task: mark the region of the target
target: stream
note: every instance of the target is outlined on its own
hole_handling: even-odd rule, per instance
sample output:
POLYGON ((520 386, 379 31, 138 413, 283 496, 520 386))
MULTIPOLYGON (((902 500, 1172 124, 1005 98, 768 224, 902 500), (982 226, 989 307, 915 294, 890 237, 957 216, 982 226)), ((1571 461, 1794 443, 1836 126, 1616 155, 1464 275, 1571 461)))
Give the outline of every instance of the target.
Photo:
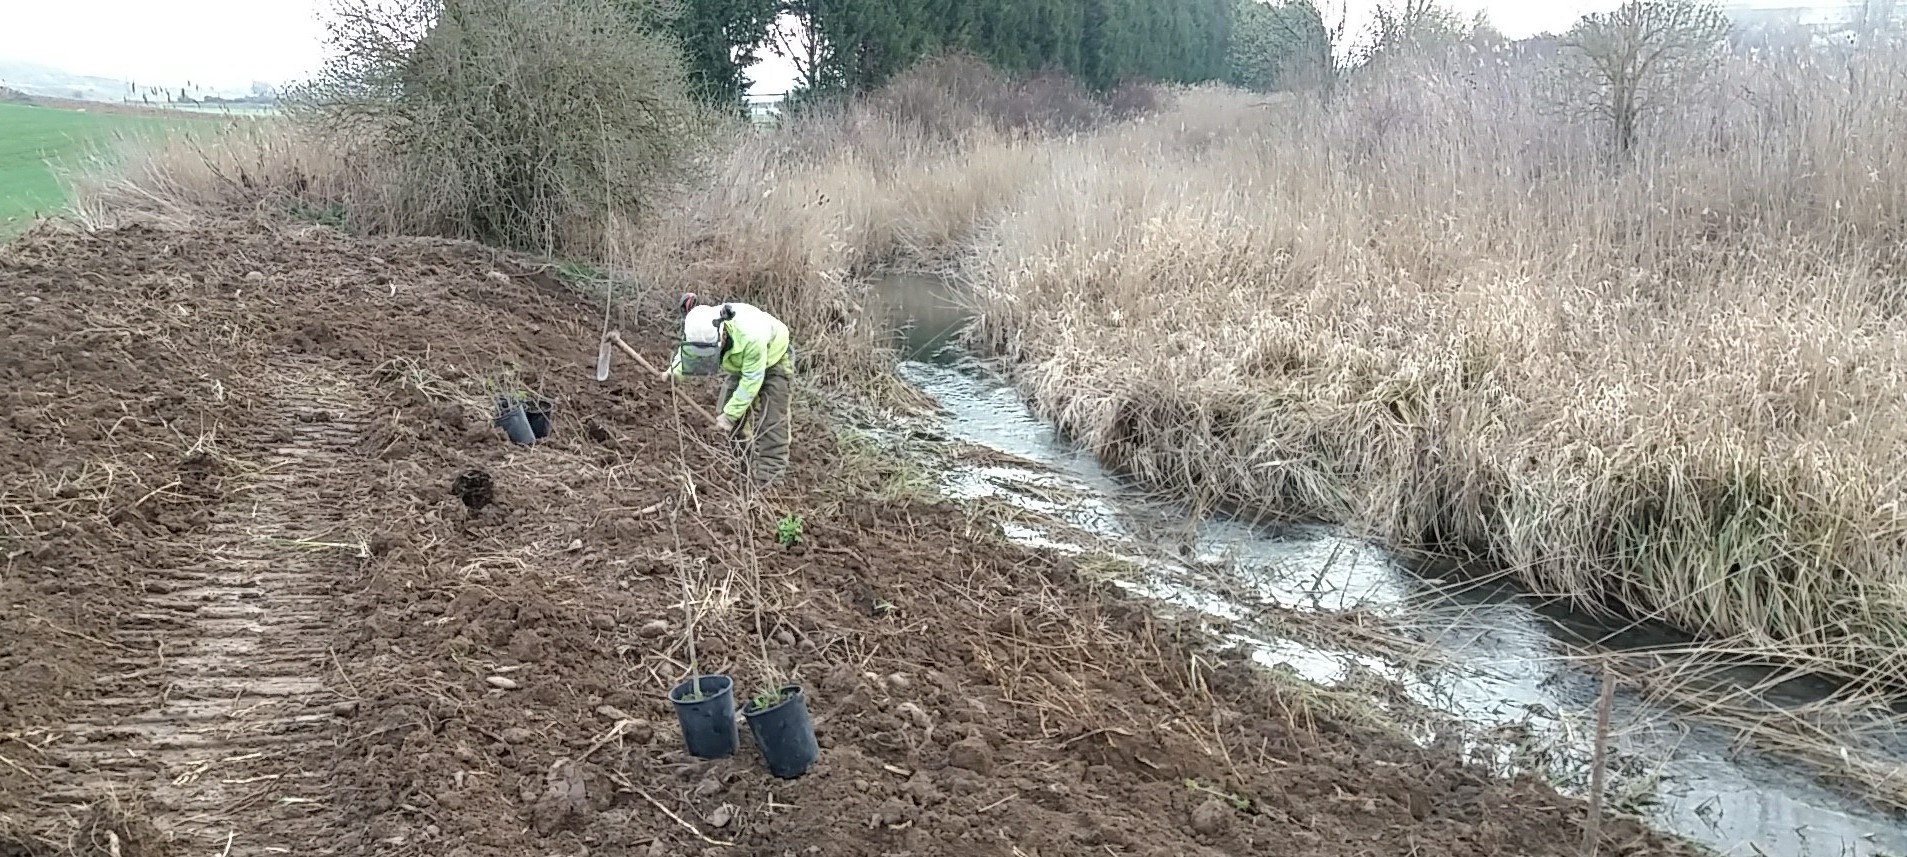
MULTIPOLYGON (((944 412, 931 432, 1038 464, 1042 470, 1003 464, 956 463, 938 474, 943 491, 956 497, 1002 500, 1064 526, 1008 525, 1009 538, 1076 554, 1112 546, 1141 573, 1117 583, 1145 596, 1211 617, 1224 636, 1248 648, 1259 662, 1326 686, 1375 677, 1401 688, 1411 702, 1463 724, 1467 753, 1537 769, 1567 792, 1582 793, 1588 777, 1601 679, 1569 656, 1584 639, 1612 646, 1658 645, 1678 639, 1665 630, 1609 626, 1533 601, 1506 584, 1455 591, 1404 567, 1380 549, 1324 526, 1265 528, 1213 516, 1195 520, 1187 509, 1150 498, 1060 438, 999 375, 961 349, 959 335, 970 318, 947 282, 917 275, 892 275, 874 282, 873 303, 895 323, 903 377, 938 401, 944 412), (1335 649, 1283 638, 1262 623, 1253 603, 1316 613, 1368 610, 1414 634, 1434 661, 1335 649)), ((1623 689, 1613 699, 1606 802, 1722 854, 1798 857, 1907 855, 1907 823, 1819 785, 1807 768, 1755 750, 1738 748, 1731 732, 1687 718, 1623 689)), ((1907 735, 1882 737, 1891 762, 1907 763, 1907 735)), ((1810 688, 1792 686, 1775 703, 1803 701, 1810 688)))

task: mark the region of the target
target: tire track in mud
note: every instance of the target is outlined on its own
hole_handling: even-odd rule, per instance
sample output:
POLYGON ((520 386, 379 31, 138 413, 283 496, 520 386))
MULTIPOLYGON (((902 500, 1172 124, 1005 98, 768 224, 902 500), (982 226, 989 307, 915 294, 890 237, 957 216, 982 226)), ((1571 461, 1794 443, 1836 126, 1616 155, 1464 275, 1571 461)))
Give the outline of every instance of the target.
POLYGON ((144 578, 145 604, 118 629, 121 673, 105 679, 87 717, 68 726, 75 739, 63 752, 70 776, 47 796, 59 803, 95 802, 138 791, 144 813, 183 854, 323 854, 329 813, 323 764, 306 764, 325 752, 333 722, 330 704, 342 698, 329 688, 332 590, 362 555, 346 528, 348 505, 322 489, 345 487, 366 422, 364 397, 337 367, 300 357, 250 391, 255 417, 240 437, 212 439, 212 446, 233 457, 223 459, 224 500, 196 540, 200 561, 187 566, 149 569, 144 578), (114 694, 115 684, 140 696, 114 694))

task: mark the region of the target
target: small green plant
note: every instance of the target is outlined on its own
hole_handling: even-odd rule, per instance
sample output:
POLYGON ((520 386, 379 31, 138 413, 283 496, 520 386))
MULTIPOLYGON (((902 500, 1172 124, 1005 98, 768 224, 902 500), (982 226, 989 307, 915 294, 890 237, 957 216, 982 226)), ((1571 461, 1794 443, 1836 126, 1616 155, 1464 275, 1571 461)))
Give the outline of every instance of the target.
POLYGON ((772 685, 751 697, 748 706, 750 710, 759 711, 764 710, 780 703, 785 699, 785 695, 778 685, 772 685))
POLYGON ((323 205, 314 204, 303 200, 298 200, 289 205, 289 214, 297 219, 342 230, 349 225, 348 212, 342 203, 335 202, 323 205))
POLYGON ((783 546, 791 546, 801 541, 803 532, 803 522, 800 516, 791 514, 782 518, 777 524, 777 539, 783 546))
POLYGON ((591 263, 577 260, 564 260, 557 263, 556 271, 559 278, 572 285, 582 285, 610 279, 608 274, 601 268, 591 263))
POLYGON ((1188 789, 1216 796, 1224 800, 1239 812, 1251 812, 1253 804, 1251 799, 1235 793, 1226 792, 1209 786, 1204 785, 1194 778, 1186 778, 1183 783, 1188 789))
POLYGON ((503 399, 511 403, 527 403, 539 397, 537 391, 531 389, 523 379, 523 368, 514 360, 508 360, 482 378, 483 387, 493 399, 503 399))

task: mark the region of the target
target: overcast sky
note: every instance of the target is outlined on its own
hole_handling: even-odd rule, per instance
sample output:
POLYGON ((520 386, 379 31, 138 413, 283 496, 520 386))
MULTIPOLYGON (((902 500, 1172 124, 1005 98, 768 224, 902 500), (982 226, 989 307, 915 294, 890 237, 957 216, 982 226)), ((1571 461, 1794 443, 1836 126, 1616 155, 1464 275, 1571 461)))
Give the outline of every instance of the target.
MULTIPOLYGON (((321 9, 330 9, 329 0, 0 0, 0 59, 46 64, 74 73, 176 86, 189 81, 205 86, 242 89, 257 79, 279 84, 303 76, 318 66, 323 56, 321 9)), ((1503 33, 1514 38, 1545 31, 1560 32, 1581 14, 1614 8, 1621 0, 1444 0, 1445 5, 1467 14, 1483 10, 1503 33)), ((783 62, 772 59, 754 71, 757 93, 787 90, 793 75, 783 62)), ((1326 0, 1325 7, 1334 9, 1343 1, 1355 30, 1378 0, 1326 0)), ((1848 0, 1750 0, 1742 5, 1765 6, 1843 5, 1848 0)))

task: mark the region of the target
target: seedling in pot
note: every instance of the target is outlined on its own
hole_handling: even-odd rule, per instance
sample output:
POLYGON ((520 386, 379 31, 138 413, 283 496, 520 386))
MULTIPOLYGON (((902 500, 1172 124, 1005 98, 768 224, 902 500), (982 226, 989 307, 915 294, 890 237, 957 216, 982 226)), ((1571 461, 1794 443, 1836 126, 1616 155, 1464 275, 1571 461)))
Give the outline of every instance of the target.
POLYGON ((802 689, 798 685, 776 683, 769 685, 752 697, 742 711, 757 749, 772 774, 778 778, 791 779, 805 774, 818 757, 818 743, 802 689))
MULTIPOLYGON (((512 443, 522 446, 532 446, 541 437, 547 434, 547 420, 544 432, 538 433, 531 415, 534 405, 543 403, 536 397, 515 377, 516 370, 514 366, 489 379, 486 384, 496 404, 496 412, 493 423, 505 431, 512 443)), ((547 414, 547 404, 543 409, 547 414)))
POLYGON ((492 398, 507 400, 513 402, 526 402, 533 398, 532 393, 521 379, 519 367, 513 362, 488 374, 483 381, 486 390, 492 398))
POLYGON ((493 420, 494 424, 503 429, 511 442, 520 446, 533 446, 537 436, 527 414, 525 406, 521 401, 512 401, 509 397, 498 396, 496 414, 493 420))
POLYGON ((690 667, 690 676, 670 690, 669 699, 676 713, 686 748, 691 755, 704 759, 722 758, 733 754, 738 742, 732 679, 724 674, 706 675, 701 673, 696 643, 696 617, 692 578, 686 565, 679 565, 677 570, 683 586, 684 634, 690 667))
POLYGON ((727 757, 735 751, 737 740, 732 679, 724 675, 703 675, 698 671, 674 687, 669 696, 676 713, 686 749, 696 758, 711 759, 727 757))
POLYGON ((690 689, 680 697, 680 701, 687 702, 698 702, 709 698, 709 693, 704 691, 704 686, 701 680, 704 676, 699 672, 699 668, 691 667, 690 689))
POLYGON ((551 421, 553 410, 553 404, 546 399, 538 398, 528 398, 524 403, 526 417, 534 435, 539 440, 548 437, 552 431, 551 421))
POLYGON ((779 703, 787 697, 780 687, 772 687, 759 692, 751 698, 745 711, 762 711, 779 703))

